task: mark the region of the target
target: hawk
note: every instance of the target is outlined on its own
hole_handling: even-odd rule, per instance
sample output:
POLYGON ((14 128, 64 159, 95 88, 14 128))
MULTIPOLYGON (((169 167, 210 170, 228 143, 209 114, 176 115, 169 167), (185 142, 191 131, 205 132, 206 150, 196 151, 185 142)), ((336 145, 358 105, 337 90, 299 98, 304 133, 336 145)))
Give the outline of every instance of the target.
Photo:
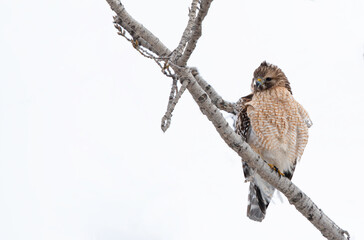
MULTIPOLYGON (((308 140, 308 129, 312 124, 307 112, 293 97, 289 81, 281 69, 265 61, 255 70, 251 86, 252 93, 242 98, 238 101, 238 112, 235 124, 235 130, 251 147, 271 168, 275 170, 281 175, 291 179, 297 162, 300 160, 308 140)), ((250 182, 247 211, 247 215, 250 219, 261 222, 265 218, 266 211, 274 192, 275 188, 265 181, 251 168, 243 161, 243 169, 246 180, 250 182)))

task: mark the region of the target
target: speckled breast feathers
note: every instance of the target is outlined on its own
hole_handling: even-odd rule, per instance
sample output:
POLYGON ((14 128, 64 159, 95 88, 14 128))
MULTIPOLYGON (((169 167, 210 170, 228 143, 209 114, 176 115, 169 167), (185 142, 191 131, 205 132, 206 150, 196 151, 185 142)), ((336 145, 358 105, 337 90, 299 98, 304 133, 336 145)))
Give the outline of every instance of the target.
POLYGON ((294 165, 301 157, 308 140, 308 128, 303 119, 308 118, 308 116, 306 112, 285 87, 277 87, 260 92, 255 93, 251 101, 247 103, 247 117, 248 115, 254 136, 255 137, 250 139, 250 144, 257 153, 261 154, 264 160, 264 155, 267 155, 267 151, 271 151, 272 155, 278 150, 277 157, 283 157, 286 159, 270 159, 273 157, 265 157, 265 160, 275 165, 279 168, 281 167, 283 171, 287 168, 281 161, 286 161, 286 162, 294 165), (280 156, 280 153, 285 153, 285 156, 280 156))

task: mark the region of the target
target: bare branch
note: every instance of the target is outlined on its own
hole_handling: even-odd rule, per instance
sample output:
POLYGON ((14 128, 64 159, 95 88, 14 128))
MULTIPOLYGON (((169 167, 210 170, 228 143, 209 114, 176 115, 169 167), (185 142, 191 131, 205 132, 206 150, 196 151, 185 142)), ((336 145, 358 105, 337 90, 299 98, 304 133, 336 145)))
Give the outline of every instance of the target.
POLYGON ((223 99, 215 90, 212 86, 205 81, 199 73, 197 69, 198 68, 191 68, 192 72, 192 74, 196 80, 197 82, 208 95, 214 105, 221 110, 231 113, 235 115, 237 111, 236 110, 236 104, 234 103, 228 102, 223 99))
POLYGON ((174 78, 170 94, 169 101, 166 112, 162 119, 161 123, 161 127, 164 133, 168 128, 169 128, 173 111, 180 98, 186 89, 188 84, 188 81, 183 81, 179 91, 178 92, 177 83, 177 79, 174 78))
POLYGON ((213 0, 202 0, 201 3, 199 0, 193 0, 191 4, 191 8, 189 12, 189 20, 187 25, 183 33, 179 44, 177 48, 173 52, 171 59, 172 62, 176 62, 180 66, 185 66, 197 44, 198 39, 201 37, 202 31, 202 22, 207 14, 211 4, 213 0), (196 18, 196 10, 198 7, 196 4, 200 2, 200 7, 196 18))
POLYGON ((188 44, 182 56, 178 61, 178 65, 183 66, 185 66, 192 53, 196 47, 198 39, 201 37, 202 33, 202 22, 207 14, 211 4, 213 0, 202 0, 200 5, 200 9, 194 25, 192 30, 193 30, 192 36, 191 40, 189 40, 188 44))
MULTIPOLYGON (((177 60, 181 57, 184 49, 187 43, 190 39, 192 35, 192 28, 194 25, 194 21, 196 17, 196 13, 197 7, 199 0, 193 0, 191 4, 191 8, 189 10, 189 20, 187 25, 183 33, 180 41, 177 47, 170 56, 169 60, 171 64, 175 64, 177 60)), ((161 128, 164 133, 169 127, 171 122, 171 120, 173 111, 179 99, 185 91, 187 84, 186 80, 181 87, 180 91, 178 93, 177 82, 175 77, 174 77, 167 107, 167 110, 161 121, 161 128)), ((165 63, 169 65, 169 62, 165 63)))
MULTIPOLYGON (((169 77, 174 77, 174 74, 171 73, 168 62, 169 61, 169 57, 159 57, 156 52, 153 52, 155 49, 147 42, 141 37, 137 35, 132 36, 131 33, 135 33, 134 32, 130 30, 126 32, 128 32, 132 38, 128 37, 125 30, 124 29, 123 30, 121 25, 123 21, 118 16, 114 16, 114 26, 118 31, 117 33, 128 41, 131 42, 133 47, 142 55, 147 58, 152 59, 154 60, 161 69, 163 74, 164 74, 169 77), (164 61, 164 64, 160 63, 164 61)), ((124 24, 126 30, 127 29, 132 29, 126 24, 124 24)))
POLYGON ((172 111, 173 111, 172 107, 173 101, 177 92, 178 92, 177 81, 177 80, 178 79, 174 78, 172 84, 170 93, 169 100, 166 113, 165 114, 162 118, 161 123, 161 128, 163 132, 166 132, 170 125, 172 115, 172 111), (172 110, 170 110, 171 108, 172 110))
MULTIPOLYGON (((182 80, 182 83, 186 82, 187 88, 200 108, 202 112, 212 123, 221 137, 227 144, 231 148, 251 167, 255 169, 262 178, 280 191, 286 196, 291 204, 295 206, 298 211, 302 213, 327 239, 338 240, 350 239, 348 232, 342 229, 327 216, 313 203, 311 199, 288 179, 279 175, 268 166, 250 147, 242 138, 233 131, 217 107, 219 104, 214 102, 210 99, 209 95, 216 99, 218 95, 212 92, 208 94, 203 90, 207 88, 201 79, 197 83, 198 74, 194 76, 191 69, 178 64, 170 64, 176 75, 182 80), (205 86, 204 89, 200 86, 205 86)), ((167 57, 171 52, 154 35, 131 17, 126 11, 121 3, 117 0, 107 0, 111 7, 117 14, 121 22, 120 24, 141 44, 160 57, 167 57), (146 43, 139 40, 143 39, 146 43)), ((195 47, 191 47, 191 54, 194 48, 195 47)))
POLYGON ((130 33, 134 40, 138 40, 139 44, 145 47, 156 54, 160 57, 166 57, 171 53, 165 45, 147 29, 128 14, 123 5, 119 0, 106 0, 109 4, 112 10, 116 13, 119 18, 117 23, 119 24, 130 33))
POLYGON ((187 25, 183 33, 180 41, 177 47, 173 52, 171 59, 172 62, 176 62, 176 60, 182 56, 184 49, 186 46, 186 45, 191 38, 192 36, 192 29, 195 23, 196 13, 196 12, 198 5, 199 0, 193 0, 191 4, 191 8, 189 10, 189 20, 187 25))

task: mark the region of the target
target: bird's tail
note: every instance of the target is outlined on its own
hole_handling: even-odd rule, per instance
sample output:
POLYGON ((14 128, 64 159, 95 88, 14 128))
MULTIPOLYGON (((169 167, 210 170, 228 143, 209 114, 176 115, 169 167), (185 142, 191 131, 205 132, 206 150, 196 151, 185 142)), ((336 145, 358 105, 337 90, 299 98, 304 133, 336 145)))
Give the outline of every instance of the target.
POLYGON ((257 174, 253 171, 245 164, 243 164, 244 174, 247 179, 250 183, 248 199, 247 216, 252 220, 261 222, 265 218, 266 210, 274 194, 275 188, 265 181, 257 174))

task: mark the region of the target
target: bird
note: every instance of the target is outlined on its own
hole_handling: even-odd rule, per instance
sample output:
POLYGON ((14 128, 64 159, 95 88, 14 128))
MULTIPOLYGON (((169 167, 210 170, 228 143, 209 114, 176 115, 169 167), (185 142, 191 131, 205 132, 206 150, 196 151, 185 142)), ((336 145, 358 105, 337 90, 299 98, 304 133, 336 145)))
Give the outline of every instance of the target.
MULTIPOLYGON (((275 65, 263 61, 254 73, 251 85, 251 93, 239 99, 237 103, 237 115, 235 123, 235 132, 274 170, 281 176, 286 177, 291 180, 297 164, 301 157, 308 141, 308 128, 312 127, 312 122, 307 112, 293 97, 290 83, 281 69, 275 65)), ((252 220, 260 222, 265 218, 267 208, 273 196, 275 188, 259 176, 253 168, 249 167, 247 163, 242 158, 244 176, 246 177, 246 182, 250 182, 248 199, 247 216, 252 220)))

